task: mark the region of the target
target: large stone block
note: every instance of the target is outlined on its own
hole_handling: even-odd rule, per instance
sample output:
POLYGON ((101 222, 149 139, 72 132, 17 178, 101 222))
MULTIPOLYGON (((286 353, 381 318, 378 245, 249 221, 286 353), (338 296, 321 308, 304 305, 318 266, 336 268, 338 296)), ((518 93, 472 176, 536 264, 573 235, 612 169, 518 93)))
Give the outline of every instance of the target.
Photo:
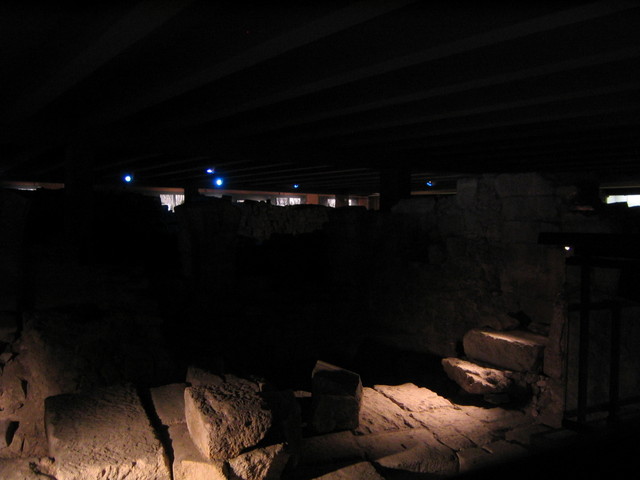
POLYGON ((535 372, 539 370, 542 365, 543 353, 547 338, 526 331, 518 330, 503 332, 476 329, 472 329, 463 337, 463 345, 466 355, 472 359, 487 363, 497 367, 517 371, 528 371, 535 372))
POLYGON ((50 456, 55 457, 54 476, 59 480, 143 480, 171 480, 169 460, 149 421, 135 389, 131 386, 116 386, 98 389, 82 394, 65 394, 47 398, 45 404, 45 421, 50 456))
POLYGON ((248 387, 235 384, 223 384, 218 386, 213 385, 189 387, 185 389, 185 411, 188 428, 194 443, 205 457, 211 459, 228 459, 238 456, 244 449, 254 446, 263 439, 272 426, 273 416, 260 394, 248 387))
POLYGON ((187 383, 177 383, 151 388, 150 392, 155 411, 162 424, 168 426, 174 425, 186 422, 184 398, 184 391, 187 386, 187 383))
POLYGON ((228 480, 228 467, 225 461, 210 460, 204 457, 194 444, 191 438, 186 424, 177 424, 169 426, 168 430, 173 452, 173 480, 228 480))
POLYGON ((337 430, 354 429, 358 427, 362 396, 362 384, 358 374, 324 362, 318 361, 312 373, 312 388, 313 400, 311 424, 314 430, 320 433, 326 433, 337 430))
POLYGON ((465 391, 472 394, 482 394, 501 393, 507 391, 512 383, 507 371, 491 368, 481 366, 471 362, 456 358, 446 358, 441 361, 447 375, 461 387, 465 391))

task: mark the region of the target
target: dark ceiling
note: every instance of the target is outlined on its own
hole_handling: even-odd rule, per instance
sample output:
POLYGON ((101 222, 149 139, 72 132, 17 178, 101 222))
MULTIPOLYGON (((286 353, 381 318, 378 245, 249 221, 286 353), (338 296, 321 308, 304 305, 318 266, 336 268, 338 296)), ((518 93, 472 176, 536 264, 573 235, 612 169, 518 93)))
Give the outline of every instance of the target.
POLYGON ((464 173, 537 170, 542 171, 593 172, 611 180, 640 177, 640 1, 564 2, 510 2, 488 7, 479 2, 359 1, 300 1, 274 5, 267 2, 185 0, 73 4, 3 0, 0 6, 0 41, 2 121, 0 136, 0 173, 7 179, 38 181, 65 181, 65 159, 86 155, 100 184, 118 180, 123 171, 134 172, 141 185, 174 186, 206 181, 205 168, 214 165, 233 189, 287 190, 295 182, 308 191, 366 193, 379 191, 379 169, 400 167, 412 170, 413 189, 424 189, 427 178, 442 184, 464 173))

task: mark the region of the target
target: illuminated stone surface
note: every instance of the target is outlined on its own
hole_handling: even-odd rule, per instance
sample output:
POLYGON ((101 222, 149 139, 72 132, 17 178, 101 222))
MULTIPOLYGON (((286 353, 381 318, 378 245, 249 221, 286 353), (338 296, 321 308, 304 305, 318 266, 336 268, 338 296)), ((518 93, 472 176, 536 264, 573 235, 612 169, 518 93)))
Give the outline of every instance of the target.
POLYGON ((363 390, 363 397, 359 419, 359 425, 355 432, 363 434, 379 433, 385 431, 398 430, 422 426, 420 422, 411 417, 409 413, 401 408, 395 403, 381 393, 371 388, 365 387, 363 390))
POLYGON ((253 446, 262 440, 272 425, 272 412, 267 409, 264 401, 257 391, 245 386, 236 384, 224 384, 217 386, 201 386, 189 387, 185 389, 185 411, 188 428, 194 443, 205 457, 211 459, 227 459, 235 457, 240 454, 242 450, 253 446))
POLYGON ((376 460, 375 463, 380 466, 389 469, 417 473, 424 473, 440 475, 452 475, 458 473, 458 459, 454 452, 450 450, 448 454, 443 454, 439 450, 425 444, 417 444, 401 452, 376 460))
POLYGON ((339 430, 356 429, 358 425, 362 398, 362 383, 358 374, 318 360, 312 373, 312 380, 313 410, 311 424, 315 432, 324 433, 339 430))
POLYGON ((541 367, 546 338, 526 331, 519 331, 501 332, 478 329, 472 329, 463 337, 463 343, 465 354, 472 359, 478 360, 498 367, 518 371, 538 371, 541 367))
POLYGON ((173 451, 173 480, 226 480, 228 477, 228 467, 224 461, 218 461, 206 459, 193 443, 186 424, 178 424, 170 426, 168 430, 173 451))
POLYGON ((231 470, 236 477, 242 480, 278 480, 290 457, 284 444, 277 444, 261 448, 257 448, 244 453, 230 460, 229 465, 231 470))
POLYGON ((170 480, 171 474, 167 456, 150 423, 133 386, 117 386, 98 389, 82 394, 65 394, 47 398, 45 405, 45 420, 50 456, 55 457, 54 474, 57 480, 90 480, 94 479, 125 480, 170 480))
POLYGON ((512 381, 508 376, 508 372, 502 370, 491 368, 481 366, 471 362, 456 358, 446 358, 441 361, 446 374, 468 393, 475 394, 499 393, 507 391, 511 385, 512 381))
POLYGON ((367 462, 362 462, 341 468, 321 476, 315 478, 315 480, 384 480, 384 478, 379 474, 371 463, 367 462))
POLYGON ((442 408, 453 408, 453 404, 445 398, 426 388, 419 387, 412 383, 408 383, 396 386, 380 385, 375 385, 374 389, 387 397, 403 409, 412 412, 426 412, 436 410, 442 408))
POLYGON ((156 412, 162 424, 168 426, 186 422, 184 399, 184 391, 187 386, 185 383, 177 383, 162 386, 150 389, 151 398, 156 412))

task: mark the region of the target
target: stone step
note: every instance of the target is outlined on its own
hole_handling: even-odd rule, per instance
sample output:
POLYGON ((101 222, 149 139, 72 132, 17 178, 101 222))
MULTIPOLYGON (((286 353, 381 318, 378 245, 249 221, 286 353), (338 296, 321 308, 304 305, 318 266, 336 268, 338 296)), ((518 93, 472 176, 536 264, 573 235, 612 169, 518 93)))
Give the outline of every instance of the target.
POLYGON ((522 330, 502 331, 495 331, 484 329, 472 329, 466 333, 463 339, 463 345, 465 353, 470 359, 492 365, 499 368, 522 372, 539 372, 542 366, 543 354, 547 341, 546 337, 522 330))
POLYGON ((507 392, 512 385, 512 381, 509 375, 510 371, 486 367, 481 366, 472 362, 457 358, 450 357, 442 359, 442 363, 445 373, 465 391, 471 394, 495 394, 507 392))

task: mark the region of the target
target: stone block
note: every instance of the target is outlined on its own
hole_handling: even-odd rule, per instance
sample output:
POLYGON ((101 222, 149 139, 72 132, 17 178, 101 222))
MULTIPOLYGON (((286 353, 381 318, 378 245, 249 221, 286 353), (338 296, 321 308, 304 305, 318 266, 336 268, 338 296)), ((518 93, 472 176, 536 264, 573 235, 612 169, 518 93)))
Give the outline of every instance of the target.
POLYGON ((356 440, 356 437, 349 431, 344 431, 309 437, 303 439, 302 447, 300 455, 300 464, 310 465, 325 464, 333 464, 348 460, 361 459, 365 458, 364 452, 356 440))
POLYGON ((186 422, 184 398, 184 391, 187 386, 187 383, 175 383, 150 389, 151 398, 157 415, 163 425, 169 426, 186 422))
POLYGON ((354 429, 358 427, 359 416, 362 398, 362 383, 358 374, 318 360, 312 372, 312 390, 313 400, 311 426, 316 432, 323 433, 339 430, 354 429))
POLYGON ((102 480, 106 478, 113 480, 171 480, 169 461, 162 445, 156 435, 134 388, 128 385, 96 389, 87 393, 56 395, 45 400, 45 421, 50 456, 55 457, 54 476, 59 480, 102 480))
POLYGON ((227 480, 228 476, 228 465, 223 461, 210 460, 204 457, 194 444, 190 436, 187 426, 183 423, 169 426, 168 430, 173 452, 173 480, 227 480))
POLYGON ((253 449, 229 460, 230 471, 240 480, 278 480, 287 464, 290 457, 284 444, 278 444, 265 447, 253 449))
POLYGON ((471 359, 481 361, 500 368, 517 371, 527 371, 536 372, 541 368, 544 349, 546 342, 546 338, 526 331, 516 330, 505 332, 492 331, 480 329, 472 329, 463 337, 463 345, 466 355, 471 359))
POLYGON ((387 397, 403 409, 412 412, 424 412, 433 411, 442 408, 453 408, 453 404, 445 398, 426 388, 419 387, 412 383, 408 383, 396 386, 380 385, 375 385, 374 389, 387 397))
POLYGON ((384 480, 384 478, 378 473, 373 465, 369 462, 361 462, 341 468, 316 478, 312 480, 384 480))
POLYGON ((506 371, 481 366, 471 362, 456 358, 444 358, 442 364, 444 369, 449 378, 456 382, 462 389, 471 394, 482 394, 501 393, 507 391, 512 383, 506 371))
POLYGON ((363 397, 359 420, 359 425, 355 432, 362 434, 368 434, 419 427, 422 425, 419 422, 410 416, 409 412, 401 408, 387 397, 371 388, 365 387, 363 390, 363 397))
POLYGON ((245 449, 254 446, 263 439, 271 427, 273 420, 272 412, 268 409, 259 393, 249 387, 235 384, 224 384, 217 386, 213 385, 189 387, 185 388, 185 412, 188 428, 194 443, 205 457, 211 459, 229 459, 237 456, 245 449))

